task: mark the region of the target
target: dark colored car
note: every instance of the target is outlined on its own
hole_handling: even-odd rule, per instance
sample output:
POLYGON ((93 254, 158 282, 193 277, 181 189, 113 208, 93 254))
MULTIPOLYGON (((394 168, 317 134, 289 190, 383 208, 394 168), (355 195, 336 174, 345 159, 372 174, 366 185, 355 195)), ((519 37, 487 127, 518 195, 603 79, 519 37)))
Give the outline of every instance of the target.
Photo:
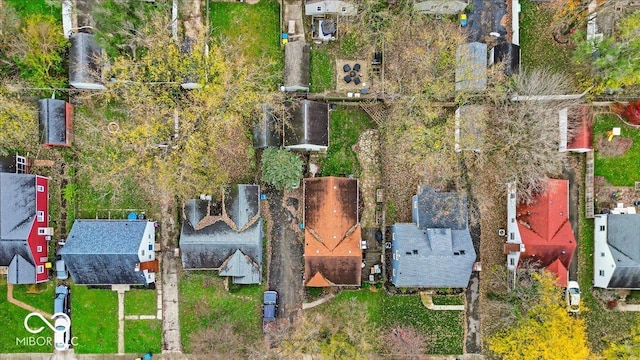
POLYGON ((263 307, 262 305, 263 313, 263 327, 268 323, 276 320, 277 302, 278 295, 276 291, 265 291, 263 297, 263 307))

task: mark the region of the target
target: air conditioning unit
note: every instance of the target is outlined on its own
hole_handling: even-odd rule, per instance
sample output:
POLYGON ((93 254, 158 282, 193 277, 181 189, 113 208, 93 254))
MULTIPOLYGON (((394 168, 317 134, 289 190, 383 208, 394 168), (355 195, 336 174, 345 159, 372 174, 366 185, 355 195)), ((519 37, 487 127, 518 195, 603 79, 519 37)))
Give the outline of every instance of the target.
POLYGON ((38 235, 42 235, 51 236, 53 235, 54 231, 52 227, 39 227, 38 230, 38 235))
POLYGON ((48 235, 46 237, 46 241, 51 241, 52 240, 52 236, 48 235))

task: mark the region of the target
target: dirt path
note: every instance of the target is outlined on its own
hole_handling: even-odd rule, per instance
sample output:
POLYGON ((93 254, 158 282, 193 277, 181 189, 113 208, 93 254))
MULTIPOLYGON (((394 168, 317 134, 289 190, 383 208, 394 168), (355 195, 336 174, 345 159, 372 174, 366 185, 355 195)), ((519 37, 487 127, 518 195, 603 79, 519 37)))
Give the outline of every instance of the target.
POLYGON ((292 192, 287 192, 283 195, 281 191, 267 191, 268 205, 264 211, 267 220, 271 254, 268 277, 269 289, 277 291, 279 295, 279 317, 292 322, 301 309, 303 294, 302 274, 303 268, 303 234, 298 225, 302 220, 302 188, 292 192))
POLYGON ((52 314, 49 314, 23 302, 15 299, 13 296, 13 284, 9 283, 7 283, 7 301, 30 312, 35 312, 40 314, 49 319, 52 318, 52 314))

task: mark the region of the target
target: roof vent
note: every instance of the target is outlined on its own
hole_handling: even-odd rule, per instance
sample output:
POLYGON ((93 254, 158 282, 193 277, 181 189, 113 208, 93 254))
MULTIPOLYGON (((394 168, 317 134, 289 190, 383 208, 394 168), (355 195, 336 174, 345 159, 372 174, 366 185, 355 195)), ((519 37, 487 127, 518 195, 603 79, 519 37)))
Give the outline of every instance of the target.
POLYGON ((460 255, 465 255, 465 250, 459 250, 460 255))
POLYGON ((460 253, 458 252, 454 252, 453 255, 460 255, 460 253))
POLYGON ((413 252, 414 255, 417 255, 418 254, 418 250, 414 249, 413 252))
POLYGON ((412 255, 412 252, 407 251, 405 254, 408 255, 412 255))

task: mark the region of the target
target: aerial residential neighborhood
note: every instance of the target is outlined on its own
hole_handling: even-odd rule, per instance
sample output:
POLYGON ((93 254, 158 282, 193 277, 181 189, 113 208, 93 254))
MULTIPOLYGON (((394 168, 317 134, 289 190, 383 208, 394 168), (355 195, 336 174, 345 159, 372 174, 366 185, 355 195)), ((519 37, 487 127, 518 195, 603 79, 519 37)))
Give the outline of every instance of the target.
POLYGON ((0 359, 487 359, 640 359, 640 66, 640 3, 634 1, 520 0, 228 0, 0 0, 0 324, 0 359))

